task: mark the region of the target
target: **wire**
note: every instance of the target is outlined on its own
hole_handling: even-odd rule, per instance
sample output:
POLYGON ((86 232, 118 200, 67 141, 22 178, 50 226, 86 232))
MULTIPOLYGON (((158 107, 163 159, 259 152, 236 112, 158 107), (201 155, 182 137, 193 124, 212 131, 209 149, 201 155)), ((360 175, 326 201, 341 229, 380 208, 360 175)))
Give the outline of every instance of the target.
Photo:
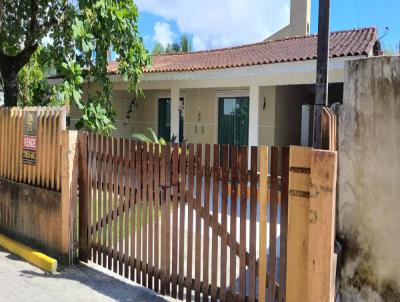
POLYGON ((390 29, 387 25, 385 28, 385 33, 380 37, 377 39, 380 40, 382 39, 389 33, 390 29))

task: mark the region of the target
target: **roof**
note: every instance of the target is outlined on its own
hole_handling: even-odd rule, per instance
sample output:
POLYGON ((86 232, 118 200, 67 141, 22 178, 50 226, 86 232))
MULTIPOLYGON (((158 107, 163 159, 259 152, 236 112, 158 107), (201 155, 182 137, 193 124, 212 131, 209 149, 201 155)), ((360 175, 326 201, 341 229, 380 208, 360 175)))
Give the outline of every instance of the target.
MULTIPOLYGON (((227 48, 195 52, 170 54, 154 55, 152 58, 152 67, 145 71, 148 73, 171 72, 178 72, 221 69, 239 67, 262 65, 289 62, 294 62, 312 60, 317 58, 317 35, 307 35, 307 36, 287 38, 227 48)), ((338 57, 367 56, 372 55, 373 47, 377 39, 377 29, 372 28, 364 28, 333 32, 330 34, 330 58, 338 57)), ((118 73, 118 62, 110 62, 108 70, 110 74, 114 74, 118 73)))

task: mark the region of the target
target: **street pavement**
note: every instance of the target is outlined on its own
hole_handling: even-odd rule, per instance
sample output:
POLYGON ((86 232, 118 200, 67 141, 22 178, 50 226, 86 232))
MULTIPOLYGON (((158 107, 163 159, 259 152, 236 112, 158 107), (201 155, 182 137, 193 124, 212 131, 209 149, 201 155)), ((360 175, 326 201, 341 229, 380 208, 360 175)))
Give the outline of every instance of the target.
POLYGON ((116 276, 96 265, 92 264, 87 265, 81 264, 71 267, 63 269, 52 275, 48 274, 17 257, 0 248, 0 301, 9 302, 24 302, 28 301, 32 302, 41 301, 39 302, 55 301, 59 302, 76 301, 83 301, 87 302, 94 301, 98 302, 109 301, 133 301, 137 302, 148 301, 156 302, 173 301, 177 300, 167 297, 161 297, 154 292, 140 286, 121 277, 116 276))

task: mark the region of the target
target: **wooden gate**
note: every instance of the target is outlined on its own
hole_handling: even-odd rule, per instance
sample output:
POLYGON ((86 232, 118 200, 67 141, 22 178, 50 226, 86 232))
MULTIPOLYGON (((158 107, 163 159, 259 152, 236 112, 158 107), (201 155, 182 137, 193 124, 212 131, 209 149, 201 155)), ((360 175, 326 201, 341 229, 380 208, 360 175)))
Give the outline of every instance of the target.
POLYGON ((168 144, 163 146, 128 140, 81 133, 79 137, 79 175, 80 235, 79 257, 83 261, 92 261, 162 294, 189 301, 217 301, 300 301, 329 301, 332 291, 331 281, 333 262, 334 200, 336 169, 336 153, 297 147, 286 148, 215 145, 168 144))
POLYGON ((84 261, 90 260, 158 292, 189 301, 210 300, 265 301, 267 296, 269 301, 285 301, 286 264, 288 197, 289 149, 283 148, 222 146, 173 144, 162 146, 134 141, 94 135, 81 134, 79 139, 80 145, 80 258, 84 261))

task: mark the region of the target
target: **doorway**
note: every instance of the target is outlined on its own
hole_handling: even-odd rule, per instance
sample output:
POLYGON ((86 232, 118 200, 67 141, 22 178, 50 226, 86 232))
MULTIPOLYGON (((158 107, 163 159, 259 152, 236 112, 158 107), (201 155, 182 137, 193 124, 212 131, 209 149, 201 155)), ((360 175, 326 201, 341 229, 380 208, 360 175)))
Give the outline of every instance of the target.
MULTIPOLYGON (((158 98, 158 134, 159 138, 162 138, 168 142, 172 141, 171 140, 171 98, 158 98)), ((180 98, 179 115, 179 143, 182 143, 184 139, 184 98, 180 98)))
POLYGON ((219 97, 218 130, 218 144, 239 145, 248 145, 249 112, 249 97, 219 97))

